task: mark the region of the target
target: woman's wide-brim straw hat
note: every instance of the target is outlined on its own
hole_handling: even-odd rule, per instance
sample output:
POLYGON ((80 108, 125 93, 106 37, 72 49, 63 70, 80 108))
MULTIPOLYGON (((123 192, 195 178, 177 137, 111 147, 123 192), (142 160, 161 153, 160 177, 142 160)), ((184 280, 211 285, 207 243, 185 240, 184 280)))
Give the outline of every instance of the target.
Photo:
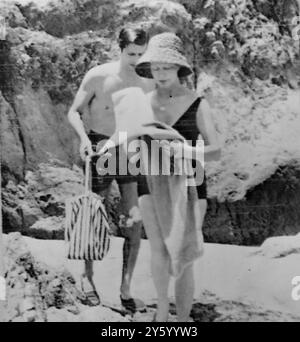
POLYGON ((193 73, 192 69, 187 60, 184 54, 184 49, 183 44, 180 38, 173 33, 168 33, 157 34, 151 38, 149 42, 148 47, 144 55, 140 59, 137 64, 135 70, 138 75, 144 78, 153 78, 151 71, 151 63, 166 63, 175 64, 179 66, 178 77, 185 77, 193 73))

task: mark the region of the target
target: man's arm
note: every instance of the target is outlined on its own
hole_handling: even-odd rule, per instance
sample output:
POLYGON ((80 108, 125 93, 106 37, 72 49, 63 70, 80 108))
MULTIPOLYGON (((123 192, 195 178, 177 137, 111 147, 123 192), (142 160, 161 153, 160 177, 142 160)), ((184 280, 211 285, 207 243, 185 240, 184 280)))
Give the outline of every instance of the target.
POLYGON ((86 151, 90 156, 93 153, 91 143, 85 131, 84 125, 81 116, 91 100, 95 95, 95 88, 94 84, 95 78, 93 69, 86 74, 76 95, 73 103, 68 113, 68 119, 70 123, 80 138, 81 139, 80 154, 83 159, 85 158, 86 151))
POLYGON ((95 94, 94 85, 94 78, 90 70, 84 78, 76 95, 72 105, 68 113, 68 118, 70 123, 77 133, 81 139, 87 137, 81 117, 84 111, 95 94))

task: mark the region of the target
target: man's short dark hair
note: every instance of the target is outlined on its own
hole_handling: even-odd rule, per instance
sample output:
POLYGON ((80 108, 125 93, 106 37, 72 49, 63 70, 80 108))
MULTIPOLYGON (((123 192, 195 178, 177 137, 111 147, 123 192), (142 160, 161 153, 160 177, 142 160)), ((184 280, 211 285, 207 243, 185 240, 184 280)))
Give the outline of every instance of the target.
POLYGON ((149 36, 147 32, 144 29, 140 28, 123 28, 120 32, 118 40, 119 46, 121 50, 125 49, 128 45, 133 44, 137 45, 142 46, 147 44, 149 40, 149 36))

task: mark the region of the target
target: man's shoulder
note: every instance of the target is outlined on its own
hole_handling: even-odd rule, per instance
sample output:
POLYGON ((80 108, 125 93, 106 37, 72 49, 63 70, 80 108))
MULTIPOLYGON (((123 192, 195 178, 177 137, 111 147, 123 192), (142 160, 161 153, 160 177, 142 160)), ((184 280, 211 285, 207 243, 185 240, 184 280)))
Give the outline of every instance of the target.
POLYGON ((116 60, 115 62, 111 62, 99 65, 96 66, 89 70, 88 73, 93 74, 100 76, 106 77, 112 75, 114 75, 118 73, 118 68, 119 64, 116 60))
POLYGON ((104 79, 110 76, 113 76, 117 74, 118 70, 118 62, 109 62, 111 63, 107 63, 100 65, 98 65, 92 68, 86 73, 85 78, 87 80, 96 79, 104 79))

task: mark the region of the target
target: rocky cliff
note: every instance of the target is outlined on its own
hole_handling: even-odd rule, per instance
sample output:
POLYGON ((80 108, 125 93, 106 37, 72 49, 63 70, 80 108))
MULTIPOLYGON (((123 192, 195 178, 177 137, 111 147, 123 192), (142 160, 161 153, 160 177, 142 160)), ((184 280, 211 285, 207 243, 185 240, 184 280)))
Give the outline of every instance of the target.
MULTIPOLYGON (((166 30, 177 32, 184 40, 189 60, 198 76, 193 80, 199 92, 205 95, 213 108, 214 118, 223 148, 222 161, 208 165, 210 206, 204 229, 207 241, 250 244, 260 244, 267 236, 299 232, 299 152, 300 106, 299 85, 300 77, 299 40, 295 39, 297 24, 293 18, 299 15, 299 1, 251 0, 182 0, 178 1, 156 0, 121 0, 117 1, 97 0, 69 0, 33 2, 20 0, 0 2, 1 15, 8 21, 7 41, 0 41, 0 95, 3 202, 4 230, 39 231, 39 227, 54 225, 59 232, 56 222, 62 222, 65 196, 81 191, 82 172, 72 164, 78 164, 78 142, 66 119, 66 114, 76 91, 86 71, 96 65, 117 57, 118 51, 115 40, 119 28, 125 23, 142 24, 153 34, 166 30)), ((58 237, 51 229, 52 237, 58 237)))

